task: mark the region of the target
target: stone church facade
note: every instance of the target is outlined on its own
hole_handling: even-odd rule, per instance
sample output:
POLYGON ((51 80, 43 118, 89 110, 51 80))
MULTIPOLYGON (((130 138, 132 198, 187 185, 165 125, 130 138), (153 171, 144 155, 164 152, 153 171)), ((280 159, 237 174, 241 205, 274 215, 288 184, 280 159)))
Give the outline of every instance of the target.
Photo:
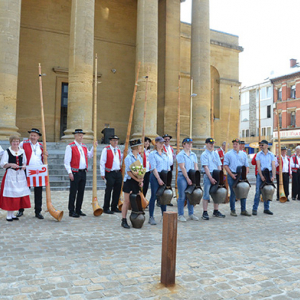
POLYGON ((181 125, 181 138, 191 135, 197 144, 202 144, 207 136, 213 135, 219 144, 226 139, 229 126, 229 138, 238 137, 239 111, 239 54, 243 49, 239 45, 238 36, 209 29, 209 0, 194 0, 192 10, 192 24, 180 23, 180 0, 13 0, 2 0, 0 8, 0 79, 0 103, 2 112, 0 123, 0 139, 7 139, 10 134, 19 132, 24 138, 31 127, 41 128, 38 77, 38 63, 42 64, 45 119, 48 141, 68 141, 73 138, 71 132, 76 128, 82 128, 87 132, 86 141, 92 140, 93 86, 94 54, 98 55, 98 110, 98 139, 102 137, 101 130, 105 127, 113 127, 121 142, 125 140, 137 68, 140 61, 139 77, 132 129, 132 135, 140 136, 143 122, 143 115, 146 81, 145 76, 148 75, 148 97, 146 135, 152 137, 166 133, 176 137, 178 87, 180 74, 181 125), (211 102, 214 98, 214 132, 211 132, 211 102), (191 77, 193 81, 192 92, 198 95, 191 99, 191 77))

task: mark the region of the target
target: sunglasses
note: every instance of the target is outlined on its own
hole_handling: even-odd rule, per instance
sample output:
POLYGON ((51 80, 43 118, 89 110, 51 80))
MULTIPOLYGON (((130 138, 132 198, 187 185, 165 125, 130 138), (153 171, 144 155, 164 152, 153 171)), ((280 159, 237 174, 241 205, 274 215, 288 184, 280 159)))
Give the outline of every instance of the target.
POLYGON ((190 138, 185 138, 187 139, 184 139, 185 144, 186 142, 189 143, 187 142, 192 142, 194 141, 190 138))
POLYGON ((166 141, 170 141, 170 139, 163 139, 166 141))

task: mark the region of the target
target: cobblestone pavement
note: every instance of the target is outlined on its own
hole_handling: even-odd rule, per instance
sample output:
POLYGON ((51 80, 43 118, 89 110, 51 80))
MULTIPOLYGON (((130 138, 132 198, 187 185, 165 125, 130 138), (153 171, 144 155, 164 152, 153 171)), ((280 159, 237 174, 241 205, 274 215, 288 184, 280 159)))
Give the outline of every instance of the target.
MULTIPOLYGON (((27 209, 19 222, 5 222, 6 212, 0 211, 0 299, 127 299, 261 299, 300 299, 299 219, 300 201, 291 201, 287 203, 272 202, 271 206, 274 216, 264 215, 262 202, 256 216, 249 217, 243 216, 233 217, 229 215, 229 204, 221 205, 220 210, 227 215, 225 219, 212 218, 208 221, 190 221, 178 224, 178 234, 176 280, 176 286, 168 289, 160 285, 161 241, 162 223, 152 227, 148 223, 148 214, 143 228, 126 230, 120 227, 121 214, 93 217, 91 206, 91 192, 85 192, 83 211, 88 215, 79 219, 69 218, 67 208, 68 192, 52 192, 52 201, 56 209, 64 210, 65 214, 60 223, 47 214, 44 221, 33 217, 33 209, 27 209)), ((252 209, 254 189, 253 185, 247 205, 248 211, 252 209)), ((197 206, 194 213, 200 217, 202 213, 202 206, 197 206)), ((156 207, 156 220, 160 220, 160 210, 156 207)), ((102 205, 103 191, 98 191, 98 196, 102 205)), ((209 214, 212 214, 212 204, 209 204, 209 214)), ((176 205, 167 210, 177 210, 176 205)), ((237 213, 240 206, 238 202, 237 213)))

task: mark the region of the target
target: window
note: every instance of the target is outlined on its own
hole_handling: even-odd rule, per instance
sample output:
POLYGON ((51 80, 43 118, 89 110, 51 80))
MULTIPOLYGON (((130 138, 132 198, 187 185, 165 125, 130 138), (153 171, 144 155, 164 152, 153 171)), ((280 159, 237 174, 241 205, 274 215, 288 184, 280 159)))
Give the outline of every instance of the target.
POLYGON ((264 87, 260 89, 260 96, 261 100, 263 100, 267 98, 266 95, 266 87, 264 87))
POLYGON ((271 127, 267 127, 267 135, 270 136, 271 136, 271 127))
POLYGON ((241 105, 244 105, 249 103, 249 91, 248 91, 241 93, 241 105))
POLYGON ((281 102, 282 98, 282 87, 280 87, 277 91, 278 100, 280 100, 281 102))
POLYGON ((246 137, 249 137, 249 129, 247 129, 246 132, 246 137))
POLYGON ((241 113, 241 121, 244 122, 249 120, 249 110, 242 110, 241 113))
POLYGON ((282 115, 283 114, 279 113, 279 127, 282 128, 282 115))
POLYGON ((262 130, 262 136, 266 136, 266 127, 263 127, 262 130))
POLYGON ((295 115, 295 111, 291 112, 291 126, 295 127, 295 122, 296 120, 295 115))
POLYGON ((267 118, 271 118, 271 105, 268 105, 267 108, 267 118))
POLYGON ((291 85, 291 89, 290 92, 291 90, 290 98, 295 99, 296 97, 296 89, 294 84, 292 87, 291 85))
POLYGON ((267 90, 267 98, 271 98, 272 96, 272 87, 268 87, 266 88, 267 90))

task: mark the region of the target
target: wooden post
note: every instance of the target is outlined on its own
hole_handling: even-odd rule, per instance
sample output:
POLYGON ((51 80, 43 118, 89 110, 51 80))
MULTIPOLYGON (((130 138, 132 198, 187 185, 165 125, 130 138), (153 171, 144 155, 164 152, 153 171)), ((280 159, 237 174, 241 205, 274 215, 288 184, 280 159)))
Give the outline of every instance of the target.
POLYGON ((177 213, 175 212, 167 211, 163 213, 163 221, 162 244, 162 249, 161 272, 161 283, 166 286, 170 286, 175 284, 176 262, 177 238, 177 213))

